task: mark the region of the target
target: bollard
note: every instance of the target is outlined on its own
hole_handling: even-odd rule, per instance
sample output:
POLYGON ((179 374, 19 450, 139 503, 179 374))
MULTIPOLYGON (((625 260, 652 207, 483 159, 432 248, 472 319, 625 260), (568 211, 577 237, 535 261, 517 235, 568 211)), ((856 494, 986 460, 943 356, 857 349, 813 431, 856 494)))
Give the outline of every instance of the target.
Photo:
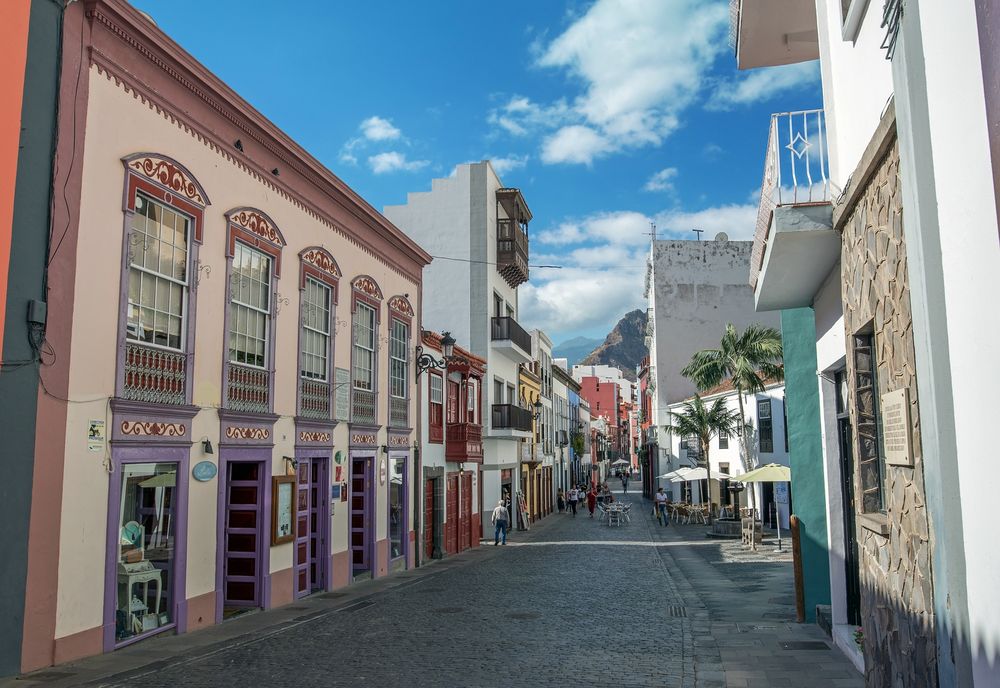
POLYGON ((796 619, 798 623, 805 623, 805 611, 804 588, 801 554, 800 535, 800 523, 797 515, 792 514, 790 517, 790 525, 792 541, 794 581, 796 606, 796 619))

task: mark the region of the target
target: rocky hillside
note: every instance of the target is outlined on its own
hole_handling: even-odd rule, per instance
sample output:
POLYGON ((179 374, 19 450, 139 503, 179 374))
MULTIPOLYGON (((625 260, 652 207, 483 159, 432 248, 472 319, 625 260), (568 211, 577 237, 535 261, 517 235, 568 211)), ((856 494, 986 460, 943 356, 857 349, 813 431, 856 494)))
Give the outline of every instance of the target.
POLYGON ((629 380, 636 381, 635 369, 648 353, 644 341, 647 319, 645 311, 637 309, 626 314, 608 335, 603 343, 581 362, 584 365, 594 365, 605 364, 620 368, 629 380))

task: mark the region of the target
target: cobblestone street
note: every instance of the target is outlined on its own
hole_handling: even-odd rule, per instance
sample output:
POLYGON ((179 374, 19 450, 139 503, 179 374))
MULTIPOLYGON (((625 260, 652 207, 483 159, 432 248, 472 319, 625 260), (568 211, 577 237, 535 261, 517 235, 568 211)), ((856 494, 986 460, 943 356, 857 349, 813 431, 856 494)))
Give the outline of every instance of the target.
POLYGON ((17 685, 174 687, 179 686, 555 686, 582 680, 616 686, 739 687, 762 686, 846 687, 863 685, 862 679, 814 625, 795 625, 790 563, 739 554, 739 544, 704 539, 704 526, 659 527, 638 495, 628 495, 634 506, 631 526, 609 528, 585 516, 551 515, 527 533, 513 533, 507 547, 486 546, 405 574, 310 598, 285 609, 249 615, 198 633, 148 641, 119 652, 25 677, 17 685), (804 641, 809 645, 786 650, 781 643, 804 641))

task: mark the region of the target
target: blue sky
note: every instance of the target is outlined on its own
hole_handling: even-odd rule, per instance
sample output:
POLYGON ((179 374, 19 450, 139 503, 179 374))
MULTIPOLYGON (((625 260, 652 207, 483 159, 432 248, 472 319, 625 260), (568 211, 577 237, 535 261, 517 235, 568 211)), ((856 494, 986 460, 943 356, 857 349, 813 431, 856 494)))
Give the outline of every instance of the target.
POLYGON ((520 321, 527 327, 543 327, 557 343, 577 335, 602 337, 627 310, 645 307, 642 290, 650 221, 656 221, 660 237, 695 238, 690 229, 703 228, 707 239, 724 230, 733 238, 752 237, 770 113, 822 106, 817 63, 739 72, 728 44, 728 0, 507 0, 501 4, 468 1, 312 0, 284 3, 247 0, 132 0, 180 44, 378 208, 404 202, 408 191, 429 190, 432 177, 448 176, 457 164, 491 158, 506 185, 520 187, 532 211, 531 264, 562 264, 562 270, 536 269, 520 291, 520 321))

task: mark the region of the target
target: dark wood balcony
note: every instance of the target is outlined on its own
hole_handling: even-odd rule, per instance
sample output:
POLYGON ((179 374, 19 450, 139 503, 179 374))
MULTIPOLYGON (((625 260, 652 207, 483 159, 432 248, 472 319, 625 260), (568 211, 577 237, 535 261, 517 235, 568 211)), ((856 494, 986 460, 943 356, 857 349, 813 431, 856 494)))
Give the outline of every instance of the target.
POLYGON ((501 218, 497 222, 497 268, 500 274, 512 288, 528 281, 529 277, 528 258, 529 254, 527 233, 524 228, 516 220, 501 218))
POLYGON ((445 457, 447 461, 482 463, 483 459, 482 429, 481 425, 469 423, 454 423, 447 426, 446 435, 445 457))

